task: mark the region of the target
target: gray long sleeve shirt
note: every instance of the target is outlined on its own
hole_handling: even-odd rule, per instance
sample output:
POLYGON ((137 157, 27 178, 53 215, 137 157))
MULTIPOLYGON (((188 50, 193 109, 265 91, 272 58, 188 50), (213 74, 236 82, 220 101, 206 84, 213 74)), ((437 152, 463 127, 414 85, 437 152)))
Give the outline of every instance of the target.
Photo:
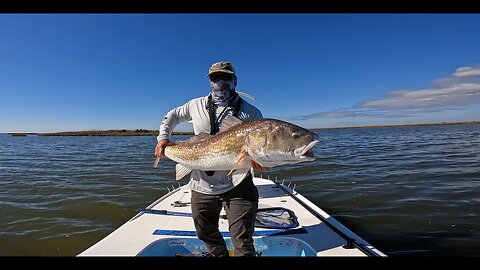
MULTIPOLYGON (((161 123, 157 140, 166 139, 170 139, 172 131, 179 123, 192 120, 193 127, 195 135, 202 133, 210 134, 210 123, 209 112, 207 108, 208 96, 192 99, 183 105, 171 110, 166 114, 161 123)), ((188 185, 191 189, 201 193, 214 195, 226 192, 234 187, 231 180, 227 175, 228 171, 216 171, 212 176, 208 176, 204 171, 198 170, 193 170, 190 176, 190 181, 188 185)), ((263 118, 262 113, 254 106, 243 100, 238 113, 237 117, 242 120, 255 119, 259 119, 263 118)), ((223 111, 224 107, 215 106, 216 110, 216 118, 218 119, 216 128, 218 128, 222 120, 227 116, 233 114, 233 108, 230 107, 226 108, 222 115, 218 115, 223 111)))

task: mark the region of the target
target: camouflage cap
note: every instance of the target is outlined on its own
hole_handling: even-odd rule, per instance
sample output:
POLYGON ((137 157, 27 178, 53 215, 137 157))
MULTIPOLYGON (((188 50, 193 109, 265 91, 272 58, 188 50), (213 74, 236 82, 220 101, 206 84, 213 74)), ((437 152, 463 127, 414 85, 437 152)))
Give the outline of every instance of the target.
POLYGON ((230 62, 220 61, 222 62, 217 62, 213 64, 212 64, 206 77, 213 73, 222 73, 235 74, 235 70, 233 66, 230 62))

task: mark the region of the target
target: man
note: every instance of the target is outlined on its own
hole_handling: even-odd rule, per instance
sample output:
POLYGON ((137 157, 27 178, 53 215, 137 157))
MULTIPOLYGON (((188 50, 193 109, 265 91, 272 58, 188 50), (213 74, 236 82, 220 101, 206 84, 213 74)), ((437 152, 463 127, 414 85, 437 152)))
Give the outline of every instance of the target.
MULTIPOLYGON (((223 206, 227 215, 231 237, 234 247, 234 256, 254 256, 255 252, 252 235, 254 231, 255 218, 258 205, 258 191, 254 184, 250 172, 241 182, 233 184, 231 177, 227 176, 229 171, 210 171, 192 170, 188 186, 192 191, 191 200, 192 214, 198 238, 205 242, 208 249, 208 255, 216 257, 229 256, 225 242, 218 229, 220 212, 223 206)), ((192 120, 194 132, 197 135, 201 133, 216 134, 223 119, 229 115, 235 116, 242 120, 263 118, 262 114, 258 109, 241 98, 236 91, 237 77, 233 65, 229 62, 219 62, 212 64, 206 77, 209 78, 211 91, 208 96, 192 99, 185 104, 169 111, 164 118, 160 126, 158 141, 155 151, 156 157, 165 157, 164 150, 174 129, 180 122, 192 120)), ((253 168, 260 171, 265 171, 269 168, 264 168, 254 163, 253 168)))

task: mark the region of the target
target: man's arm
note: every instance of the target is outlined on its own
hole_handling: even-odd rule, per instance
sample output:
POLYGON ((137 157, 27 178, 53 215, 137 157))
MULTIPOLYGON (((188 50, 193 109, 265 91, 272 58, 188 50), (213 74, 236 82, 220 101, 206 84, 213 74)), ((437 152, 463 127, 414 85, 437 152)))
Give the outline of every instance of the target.
POLYGON ((182 122, 191 120, 190 111, 190 101, 185 104, 169 111, 164 117, 161 123, 159 130, 159 134, 157 137, 157 144, 155 150, 155 154, 158 158, 165 157, 164 150, 167 144, 170 142, 171 134, 177 125, 182 122))

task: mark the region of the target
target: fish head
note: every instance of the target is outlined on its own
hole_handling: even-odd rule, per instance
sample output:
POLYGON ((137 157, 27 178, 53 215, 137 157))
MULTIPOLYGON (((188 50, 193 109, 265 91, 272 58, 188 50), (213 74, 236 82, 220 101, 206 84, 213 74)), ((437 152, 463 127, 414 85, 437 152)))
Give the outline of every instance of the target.
POLYGON ((314 161, 316 158, 312 151, 314 147, 319 142, 317 134, 301 127, 287 122, 271 119, 267 123, 264 127, 249 134, 247 146, 249 154, 255 162, 265 167, 272 167, 285 164, 290 164, 307 161, 314 161))

